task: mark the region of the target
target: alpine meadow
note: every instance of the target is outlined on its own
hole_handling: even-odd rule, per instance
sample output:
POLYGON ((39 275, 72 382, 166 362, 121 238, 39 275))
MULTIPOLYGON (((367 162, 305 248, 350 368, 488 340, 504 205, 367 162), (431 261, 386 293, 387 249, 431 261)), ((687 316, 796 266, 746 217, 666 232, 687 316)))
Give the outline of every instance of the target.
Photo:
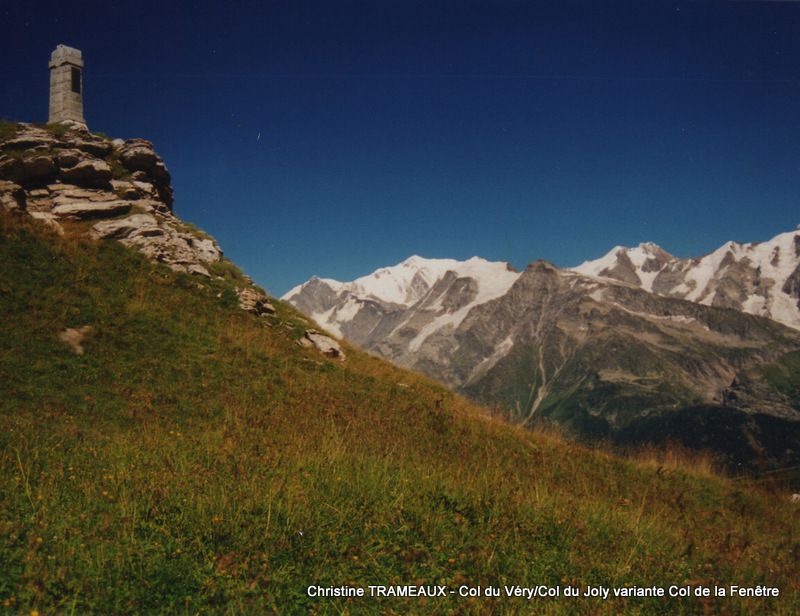
POLYGON ((574 615, 800 614, 800 76, 800 2, 417 0, 139 2, 0 0, 0 361, 0 616, 91 615, 574 615))

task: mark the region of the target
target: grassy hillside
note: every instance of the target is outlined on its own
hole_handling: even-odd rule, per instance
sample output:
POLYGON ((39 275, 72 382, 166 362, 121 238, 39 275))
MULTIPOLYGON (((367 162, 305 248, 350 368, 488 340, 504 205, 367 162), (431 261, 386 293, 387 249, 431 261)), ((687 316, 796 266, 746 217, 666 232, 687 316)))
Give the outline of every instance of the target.
POLYGON ((800 512, 786 498, 712 475, 703 464, 694 469, 655 459, 635 463, 510 426, 428 380, 349 348, 347 362, 330 361, 294 343, 305 326, 299 314, 279 303, 277 316, 260 319, 237 310, 232 278, 211 281, 173 273, 116 244, 50 236, 38 228, 0 216, 0 610, 52 612, 443 613, 618 612, 667 614, 705 611, 797 613, 800 608, 800 512), (504 585, 766 585, 780 587, 780 599, 511 599, 312 599, 304 591, 309 586, 391 584, 504 585), (66 327, 92 326, 80 356, 57 336, 66 327))

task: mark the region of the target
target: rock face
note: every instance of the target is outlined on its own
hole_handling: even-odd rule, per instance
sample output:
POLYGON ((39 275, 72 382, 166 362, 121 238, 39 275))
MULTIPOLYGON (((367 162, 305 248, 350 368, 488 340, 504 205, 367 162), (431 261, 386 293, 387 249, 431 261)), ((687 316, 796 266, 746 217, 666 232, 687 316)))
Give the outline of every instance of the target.
POLYGON ((267 296, 251 288, 238 289, 239 306, 244 310, 258 316, 265 316, 275 314, 275 308, 270 302, 267 296))
POLYGON ((61 231, 59 221, 97 219, 89 234, 94 238, 117 240, 178 271, 209 276, 208 265, 222 259, 222 253, 213 239, 193 230, 181 222, 172 211, 173 197, 169 174, 163 161, 154 151, 152 143, 143 139, 113 140, 78 129, 68 129, 62 126, 43 128, 27 124, 18 124, 14 135, 0 142, 0 205, 4 210, 26 213, 61 231))
POLYGON ((793 387, 776 386, 764 376, 772 370, 791 372, 794 360, 784 360, 800 349, 800 333, 772 320, 724 307, 662 296, 641 288, 643 273, 655 279, 672 257, 653 246, 646 246, 640 255, 625 255, 608 268, 617 277, 590 275, 560 269, 540 260, 519 274, 503 263, 489 263, 476 258, 466 262, 414 258, 349 283, 314 278, 283 297, 332 332, 398 364, 417 369, 470 396, 495 407, 519 423, 554 422, 583 437, 609 439, 624 443, 658 440, 670 432, 674 439, 718 450, 739 461, 752 462, 748 455, 755 455, 743 433, 763 447, 775 461, 800 452, 800 377, 793 387), (707 439, 698 444, 690 440, 700 435, 707 439), (722 435, 736 442, 720 442, 722 435))
POLYGON ((322 354, 328 357, 341 361, 345 361, 346 357, 339 343, 334 339, 316 330, 310 329, 305 332, 303 337, 298 341, 301 346, 308 347, 314 347, 322 354))
POLYGON ((7 181, 0 181, 0 207, 7 211, 17 211, 25 207, 25 192, 20 186, 13 182, 7 181))
POLYGON ((29 185, 46 180, 54 176, 56 171, 56 167, 52 158, 47 156, 35 155, 24 158, 16 158, 8 157, 0 158, 0 176, 17 183, 25 185, 29 185))
POLYGON ((112 177, 112 172, 110 167, 104 160, 81 160, 72 166, 61 167, 60 179, 65 182, 75 184, 81 186, 94 186, 103 187, 109 184, 112 177))
POLYGON ((91 218, 112 216, 129 212, 131 208, 131 202, 120 200, 96 201, 81 201, 70 203, 66 203, 54 206, 51 211, 56 216, 60 217, 91 218))

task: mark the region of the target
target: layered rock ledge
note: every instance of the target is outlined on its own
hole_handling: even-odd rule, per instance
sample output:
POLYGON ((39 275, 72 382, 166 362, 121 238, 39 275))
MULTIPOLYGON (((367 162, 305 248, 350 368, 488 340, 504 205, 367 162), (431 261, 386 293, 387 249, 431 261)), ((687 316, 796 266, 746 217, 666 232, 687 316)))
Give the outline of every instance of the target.
POLYGON ((28 215, 41 220, 61 233, 64 220, 95 221, 88 232, 92 238, 118 240, 177 271, 209 276, 208 265, 221 260, 222 252, 214 240, 182 222, 173 212, 173 192, 167 167, 150 142, 143 139, 112 139, 83 130, 58 125, 5 124, 0 139, 0 208, 28 215))

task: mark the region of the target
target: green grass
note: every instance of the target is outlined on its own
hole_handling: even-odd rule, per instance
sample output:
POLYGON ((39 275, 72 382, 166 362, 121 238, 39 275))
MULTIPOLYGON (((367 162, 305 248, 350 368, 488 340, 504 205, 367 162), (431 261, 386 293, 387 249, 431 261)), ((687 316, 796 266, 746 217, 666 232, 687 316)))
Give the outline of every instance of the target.
POLYGON ((131 172, 126 168, 124 166, 120 160, 116 152, 112 151, 105 159, 111 169, 113 180, 129 181, 133 178, 131 172))
POLYGON ((63 138, 68 135, 75 132, 75 130, 67 125, 56 123, 48 123, 43 126, 44 129, 54 137, 59 139, 63 138))
POLYGON ((660 459, 628 461, 506 424, 431 381, 348 347, 346 363, 330 361, 296 343, 305 319, 282 302, 275 317, 259 318, 242 313, 229 298, 234 281, 188 277, 152 264, 114 242, 89 242, 69 232, 61 239, 3 215, 0 224, 0 603, 12 612, 105 613, 531 613, 684 613, 709 611, 797 613, 800 608, 800 514, 784 498, 715 476, 704 467, 660 459), (307 585, 417 584, 574 585, 767 584, 781 588, 781 599, 715 599, 569 600, 529 603, 522 599, 311 599, 304 594, 307 585), (84 355, 76 355, 57 338, 60 330, 91 324, 84 355))
POLYGON ((241 288, 248 284, 242 272, 234 263, 223 257, 222 260, 208 264, 207 268, 210 273, 215 276, 221 277, 233 287, 241 288))
POLYGON ((210 235, 195 225, 184 221, 180 221, 180 222, 176 224, 176 228, 182 232, 191 234, 201 238, 202 239, 213 239, 210 235))

